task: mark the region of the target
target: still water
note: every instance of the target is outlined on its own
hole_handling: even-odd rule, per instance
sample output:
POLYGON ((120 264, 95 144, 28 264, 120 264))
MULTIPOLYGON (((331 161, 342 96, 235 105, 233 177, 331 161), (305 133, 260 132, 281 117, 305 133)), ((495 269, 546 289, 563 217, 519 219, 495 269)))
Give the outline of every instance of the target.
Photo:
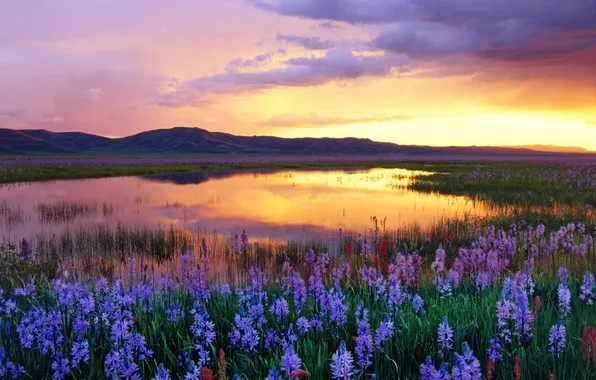
POLYGON ((0 234, 4 242, 16 242, 23 238, 32 239, 39 235, 59 234, 66 230, 78 230, 98 226, 115 227, 119 222, 129 226, 173 226, 228 236, 246 230, 251 239, 286 241, 335 234, 340 229, 365 234, 372 226, 371 217, 383 222, 389 231, 415 224, 425 228, 445 217, 486 215, 488 211, 485 206, 460 197, 418 193, 405 188, 413 175, 431 173, 394 169, 363 169, 359 170, 295 171, 289 170, 270 172, 204 172, 141 177, 129 177, 58 181, 6 186, 0 188, 0 234))

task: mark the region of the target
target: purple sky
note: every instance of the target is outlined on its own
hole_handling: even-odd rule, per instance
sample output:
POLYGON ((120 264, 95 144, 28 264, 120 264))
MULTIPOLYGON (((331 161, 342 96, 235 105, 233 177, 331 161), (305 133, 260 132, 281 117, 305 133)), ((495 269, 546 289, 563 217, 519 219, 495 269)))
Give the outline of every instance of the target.
POLYGON ((582 146, 596 150, 596 2, 592 0, 244 0, 178 0, 170 2, 154 0, 18 1, 0 0, 0 128, 43 128, 55 131, 77 130, 112 136, 133 134, 143 130, 183 125, 241 134, 271 134, 283 136, 355 136, 402 143, 433 145, 517 145, 533 143, 582 146))

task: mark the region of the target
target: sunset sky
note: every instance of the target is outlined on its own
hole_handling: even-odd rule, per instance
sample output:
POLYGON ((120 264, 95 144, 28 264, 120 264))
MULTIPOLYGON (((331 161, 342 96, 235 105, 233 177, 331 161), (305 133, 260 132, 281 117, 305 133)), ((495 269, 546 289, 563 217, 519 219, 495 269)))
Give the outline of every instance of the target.
POLYGON ((362 137, 402 144, 433 145, 506 145, 545 144, 579 146, 596 151, 596 0, 116 0, 0 0, 0 128, 40 128, 56 131, 83 131, 117 138, 150 129, 191 126, 243 135, 362 137))

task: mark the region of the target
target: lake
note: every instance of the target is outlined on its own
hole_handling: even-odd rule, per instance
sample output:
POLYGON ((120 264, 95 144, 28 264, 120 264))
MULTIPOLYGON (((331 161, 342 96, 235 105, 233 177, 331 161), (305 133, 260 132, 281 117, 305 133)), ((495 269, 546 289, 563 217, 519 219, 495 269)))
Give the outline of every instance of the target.
POLYGON ((40 234, 47 235, 97 226, 114 227, 120 222, 128 226, 174 226, 227 236, 246 230, 252 239, 285 241, 328 236, 342 230, 365 234, 374 226, 374 216, 380 227, 393 230, 415 224, 424 229, 441 219, 467 215, 482 216, 489 212, 485 206, 462 197, 418 193, 407 189, 406 185, 413 175, 430 174, 402 169, 365 169, 361 170, 337 170, 254 172, 208 172, 160 175, 156 176, 54 181, 0 187, 0 229, 3 240, 12 242, 34 238, 40 234))

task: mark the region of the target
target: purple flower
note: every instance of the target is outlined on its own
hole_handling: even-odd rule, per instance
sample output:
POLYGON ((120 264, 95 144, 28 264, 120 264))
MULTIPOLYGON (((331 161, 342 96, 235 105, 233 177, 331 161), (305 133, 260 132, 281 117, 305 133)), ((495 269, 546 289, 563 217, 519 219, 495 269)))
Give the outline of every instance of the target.
POLYGON ((281 366, 284 373, 289 377, 301 368, 302 363, 300 359, 296 353, 292 345, 289 345, 281 359, 281 366))
POLYGON ((594 284, 594 276, 587 270, 584 276, 583 283, 580 288, 581 293, 578 297, 583 301, 584 301, 589 305, 594 305, 594 296, 593 292, 594 284))
POLYGON ((413 298, 412 302, 415 312, 418 313, 424 312, 423 308, 424 304, 424 301, 417 293, 413 298))
POLYGON ((270 311, 271 313, 275 315, 277 321, 280 322, 289 314, 289 307, 288 303, 285 298, 281 297, 278 299, 274 300, 271 306, 270 311))
POLYGON ((566 284, 567 283, 561 283, 558 288, 557 295, 558 293, 558 302, 559 312, 564 319, 571 311, 571 294, 566 284))
POLYGON ((560 282, 566 284, 568 281, 569 273, 565 263, 565 261, 560 267, 558 271, 558 277, 560 282))
POLYGON ((355 350, 358 364, 365 372, 368 367, 372 365, 372 359, 374 351, 374 345, 373 338, 368 318, 368 310, 364 308, 362 301, 361 302, 356 313, 358 332, 358 337, 355 350))
POLYGON ((555 356, 559 358, 565 347, 566 335, 566 331, 564 326, 559 322, 550 329, 549 340, 549 351, 555 356))
POLYGON ((168 314, 168 319, 171 323, 176 324, 183 318, 184 318, 184 312, 182 309, 180 302, 176 301, 169 306, 166 312, 167 316, 168 314))
POLYGON ((276 331, 272 329, 269 329, 266 334, 264 340, 264 347, 267 349, 272 349, 276 348, 280 340, 280 339, 276 331))
POLYGON ((377 328, 375 339, 375 343, 377 347, 380 351, 383 351, 384 346, 387 341, 393 337, 394 331, 394 325, 392 321, 387 317, 386 317, 385 321, 381 322, 378 329, 377 328))
POLYGON ((458 353, 455 353, 455 365, 452 371, 452 380, 481 380, 482 376, 479 362, 477 358, 473 355, 473 351, 469 347, 467 342, 463 342, 463 355, 459 355, 458 353))
POLYGON ((58 352, 55 356, 54 362, 53 360, 52 365, 52 370, 54 370, 53 379, 58 380, 64 379, 66 375, 70 374, 69 360, 63 357, 62 353, 58 352))
POLYGON ((81 341, 77 341, 73 342, 72 351, 72 358, 71 363, 72 367, 76 366, 82 361, 87 364, 90 358, 89 348, 89 344, 87 340, 83 340, 81 341))
POLYGON ((215 325, 210 320, 209 315, 203 305, 196 305, 200 310, 193 309, 191 313, 193 317, 193 323, 190 328, 197 341, 195 347, 199 354, 199 366, 204 366, 209 360, 210 345, 215 339, 216 334, 215 331, 215 325))
POLYGON ((442 352, 447 352, 453 349, 453 329, 449 325, 447 316, 444 316, 443 322, 441 324, 438 329, 438 338, 437 340, 442 352))
POLYGON ((346 349, 345 341, 341 341, 339 349, 332 355, 331 370, 333 379, 343 380, 347 380, 351 379, 354 374, 353 359, 352 353, 346 349))
POLYGON ((533 315, 529 309, 529 304, 528 297, 527 293, 518 287, 515 302, 515 309, 513 315, 515 322, 515 328, 516 330, 515 335, 519 337, 525 338, 526 341, 531 339, 533 337, 532 330, 530 325, 533 321, 533 315))
POLYGON ((438 373, 434 366, 430 357, 431 356, 427 356, 424 364, 421 365, 420 372, 421 376, 420 379, 423 380, 437 380, 438 373))
POLYGON ((170 372, 164 367, 163 363, 160 363, 158 367, 157 372, 155 376, 152 380, 170 380, 170 372))
POLYGON ((259 334, 257 331, 251 318, 237 314, 235 317, 235 324, 230 335, 230 342, 237 348, 246 352, 254 352, 259 342, 259 334))
POLYGON ((278 372, 277 368, 273 367, 269 370, 269 372, 267 376, 264 380, 283 380, 283 378, 279 372, 278 372))
POLYGON ((511 330, 507 328, 508 324, 508 321, 511 317, 514 306, 510 301, 502 297, 500 301, 497 302, 497 327, 500 332, 500 336, 505 342, 510 343, 511 341, 511 330))
POLYGON ((300 317, 296 322, 298 333, 302 338, 305 334, 307 334, 310 327, 308 319, 304 317, 300 317))
POLYGON ((497 337, 497 335, 496 334, 490 342, 490 346, 488 350, 489 357, 496 363, 498 361, 503 359, 500 350, 501 350, 501 346, 497 337))

